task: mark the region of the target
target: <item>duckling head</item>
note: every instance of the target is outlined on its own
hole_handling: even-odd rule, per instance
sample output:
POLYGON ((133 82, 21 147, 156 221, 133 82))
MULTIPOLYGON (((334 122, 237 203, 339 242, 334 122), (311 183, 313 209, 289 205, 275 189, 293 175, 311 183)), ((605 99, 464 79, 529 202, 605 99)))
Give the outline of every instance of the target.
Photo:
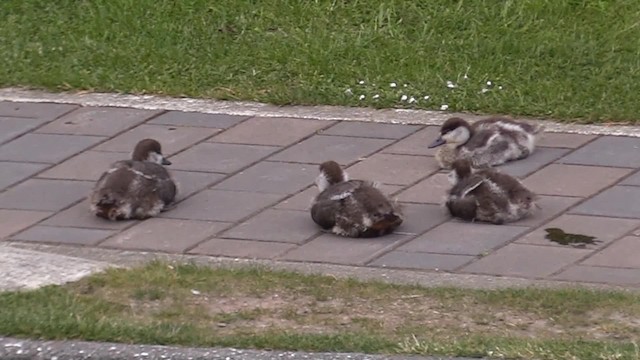
POLYGON ((154 139, 144 139, 137 143, 132 154, 132 160, 137 161, 147 161, 156 163, 162 165, 171 165, 172 163, 163 156, 160 143, 154 139))
POLYGON ((337 162, 333 161, 327 161, 322 163, 319 167, 320 173, 316 179, 315 182, 321 192, 323 191, 331 185, 343 182, 348 180, 348 175, 340 166, 337 162))
POLYGON ((448 174, 448 178, 450 183, 455 185, 461 180, 471 176, 472 172, 472 165, 471 161, 467 159, 462 158, 458 159, 452 163, 452 171, 448 174))
POLYGON ((468 141, 472 134, 472 130, 470 124, 463 119, 457 117, 453 117, 444 122, 441 128, 439 137, 427 147, 434 148, 446 144, 452 148, 456 148, 463 145, 468 141))

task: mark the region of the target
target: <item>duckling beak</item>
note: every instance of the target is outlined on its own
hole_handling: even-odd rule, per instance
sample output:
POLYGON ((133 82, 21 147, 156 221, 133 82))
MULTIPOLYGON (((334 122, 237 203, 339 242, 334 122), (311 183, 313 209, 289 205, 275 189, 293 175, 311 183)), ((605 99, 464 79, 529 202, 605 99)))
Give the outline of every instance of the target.
POLYGON ((163 157, 162 161, 162 165, 170 165, 173 163, 167 159, 163 157))
POLYGON ((428 148, 434 148, 442 145, 445 144, 445 141, 440 135, 436 140, 429 145, 428 148))

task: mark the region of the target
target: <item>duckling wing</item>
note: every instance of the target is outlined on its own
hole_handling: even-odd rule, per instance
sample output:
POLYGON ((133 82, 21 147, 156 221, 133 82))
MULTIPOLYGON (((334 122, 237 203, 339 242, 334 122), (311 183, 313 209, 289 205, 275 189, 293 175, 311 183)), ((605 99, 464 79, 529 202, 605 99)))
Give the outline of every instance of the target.
POLYGON ((144 179, 140 181, 145 185, 138 190, 147 193, 155 193, 165 205, 172 203, 174 201, 177 191, 176 185, 166 168, 158 164, 150 162, 134 162, 131 166, 132 170, 144 179))
POLYGON ((325 229, 329 229, 335 226, 337 217, 342 215, 345 211, 346 204, 345 203, 346 199, 352 196, 353 192, 364 184, 362 181, 354 180, 344 182, 332 185, 316 196, 311 207, 311 217, 318 225, 325 229))

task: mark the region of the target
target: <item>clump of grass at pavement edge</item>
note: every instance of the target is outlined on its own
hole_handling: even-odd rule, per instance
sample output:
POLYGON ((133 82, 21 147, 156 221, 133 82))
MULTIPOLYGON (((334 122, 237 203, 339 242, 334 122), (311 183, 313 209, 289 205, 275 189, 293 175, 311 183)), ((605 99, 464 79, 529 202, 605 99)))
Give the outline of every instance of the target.
POLYGON ((284 104, 325 104, 384 107, 402 107, 549 117, 586 122, 636 122, 639 114, 640 70, 640 3, 633 0, 587 0, 465 1, 437 0, 426 2, 387 0, 349 1, 340 0, 255 2, 230 0, 209 1, 103 0, 88 1, 4 0, 0 4, 0 86, 22 86, 61 90, 85 89, 102 91, 250 100, 284 104))
POLYGON ((640 335, 640 294, 631 292, 595 291, 575 288, 565 289, 535 289, 474 290, 451 288, 432 288, 361 281, 316 275, 305 275, 256 267, 212 268, 188 264, 171 264, 157 261, 136 269, 113 269, 64 286, 51 286, 31 291, 0 293, 0 335, 8 336, 195 346, 222 346, 317 351, 358 351, 370 353, 392 353, 509 358, 579 359, 640 359, 635 339, 640 335))

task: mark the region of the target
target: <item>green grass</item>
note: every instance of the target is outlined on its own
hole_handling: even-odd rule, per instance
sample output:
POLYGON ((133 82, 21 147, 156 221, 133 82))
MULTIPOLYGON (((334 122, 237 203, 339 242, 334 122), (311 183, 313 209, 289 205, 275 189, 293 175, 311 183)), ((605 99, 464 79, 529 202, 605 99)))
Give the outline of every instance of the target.
POLYGON ((510 358, 569 359, 640 359, 636 340, 640 335, 640 294, 627 292, 608 292, 579 289, 534 289, 474 290, 397 285, 277 271, 256 267, 226 269, 153 262, 139 269, 113 269, 64 286, 51 286, 32 291, 0 293, 0 336, 33 337, 48 339, 74 339, 136 343, 318 351, 345 351, 510 358))
POLYGON ((548 117, 586 122, 637 122, 640 112, 640 3, 634 0, 443 0, 421 1, 381 0, 254 1, 238 0, 58 0, 2 0, 0 4, 0 85, 67 90, 74 89, 134 93, 149 93, 263 101, 278 104, 322 104, 439 109, 445 103, 450 110, 548 117), (403 93, 419 100, 414 105, 399 100, 403 93), (495 85, 487 92, 481 93, 488 80, 495 85), (458 88, 448 89, 446 81, 457 83, 458 88), (350 88, 354 95, 344 94, 350 88))

